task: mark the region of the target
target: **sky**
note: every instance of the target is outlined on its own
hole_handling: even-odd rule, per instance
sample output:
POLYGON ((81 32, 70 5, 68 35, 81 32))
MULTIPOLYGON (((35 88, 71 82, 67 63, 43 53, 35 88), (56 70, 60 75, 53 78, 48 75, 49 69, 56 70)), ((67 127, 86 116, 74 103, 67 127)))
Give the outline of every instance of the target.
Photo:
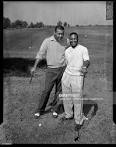
POLYGON ((28 23, 32 22, 34 23, 42 21, 44 24, 49 25, 56 25, 59 20, 63 22, 67 21, 66 22, 73 26, 78 25, 90 25, 88 24, 95 25, 97 24, 102 25, 112 25, 114 21, 110 20, 106 20, 106 1, 34 1, 11 1, 9 2, 7 1, 3 3, 3 16, 6 17, 10 18, 11 22, 13 22, 18 19, 27 21, 28 23))

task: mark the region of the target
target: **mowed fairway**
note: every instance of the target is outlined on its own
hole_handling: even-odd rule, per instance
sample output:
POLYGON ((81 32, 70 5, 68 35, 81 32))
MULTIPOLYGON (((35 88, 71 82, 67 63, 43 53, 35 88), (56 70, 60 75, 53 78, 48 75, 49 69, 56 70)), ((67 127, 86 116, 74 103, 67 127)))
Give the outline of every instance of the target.
MULTIPOLYGON (((113 100, 112 85, 113 56, 113 28, 105 26, 97 26, 93 27, 78 27, 66 28, 66 37, 70 32, 75 31, 79 33, 79 43, 87 47, 90 55, 90 59, 91 63, 87 76, 85 80, 84 95, 84 113, 89 116, 90 112, 94 109, 94 113, 89 123, 81 133, 80 141, 74 142, 74 119, 62 122, 58 119, 53 118, 51 113, 45 113, 40 120, 34 119, 34 112, 37 107, 41 93, 44 88, 45 73, 46 69, 45 68, 37 69, 35 76, 33 79, 31 84, 29 84, 30 77, 25 75, 23 76, 18 75, 15 68, 12 74, 4 74, 4 108, 3 106, 4 114, 4 121, 1 126, 3 133, 1 133, 0 143, 27 144, 67 144, 67 143, 74 144, 109 144, 114 143, 114 133, 112 133, 112 128, 113 124, 112 117, 113 116, 112 109, 113 100), (39 126, 40 122, 43 125, 39 126)), ((3 43, 4 47, 4 58, 14 58, 34 59, 39 48, 44 38, 52 35, 54 28, 45 28, 43 29, 33 29, 11 30, 5 30, 3 43)), ((26 62, 22 63, 20 61, 20 67, 26 65, 27 67, 24 72, 28 72, 31 65, 27 64, 26 62)), ((54 93, 54 88, 50 96, 49 102, 52 100, 54 93)))

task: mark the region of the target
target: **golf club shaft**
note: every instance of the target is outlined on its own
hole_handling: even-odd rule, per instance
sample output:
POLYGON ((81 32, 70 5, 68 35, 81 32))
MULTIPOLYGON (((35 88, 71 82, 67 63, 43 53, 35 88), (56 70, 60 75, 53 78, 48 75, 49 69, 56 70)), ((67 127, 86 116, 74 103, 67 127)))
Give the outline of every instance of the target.
POLYGON ((85 79, 85 75, 83 75, 83 84, 82 88, 84 91, 84 85, 85 79))
POLYGON ((33 74, 31 74, 31 77, 29 83, 31 83, 32 82, 33 74))

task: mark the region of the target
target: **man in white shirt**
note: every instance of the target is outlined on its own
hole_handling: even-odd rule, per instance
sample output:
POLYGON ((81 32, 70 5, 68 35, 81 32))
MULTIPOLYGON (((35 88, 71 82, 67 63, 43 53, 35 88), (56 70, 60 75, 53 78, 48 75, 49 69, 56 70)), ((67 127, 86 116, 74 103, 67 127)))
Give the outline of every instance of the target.
POLYGON ((58 97, 62 90, 61 87, 61 81, 62 75, 66 67, 64 53, 65 55, 65 47, 67 44, 66 40, 64 36, 64 27, 62 26, 56 26, 55 29, 54 34, 51 36, 45 39, 41 45, 41 46, 37 54, 35 62, 33 67, 31 70, 32 75, 35 72, 37 65, 41 59, 47 58, 46 59, 47 63, 47 67, 45 79, 45 86, 39 101, 39 104, 36 111, 34 115, 35 115, 36 118, 39 118, 45 111, 46 106, 49 99, 50 94, 55 84, 55 87, 56 85, 54 99, 51 105, 53 110, 53 117, 57 117, 58 115, 58 109, 60 102, 59 97, 58 97))
POLYGON ((82 124, 85 119, 87 119, 83 114, 83 108, 82 93, 83 89, 84 77, 87 72, 87 69, 90 63, 89 58, 89 56, 87 48, 79 44, 78 43, 78 34, 74 32, 73 32, 69 35, 70 47, 67 48, 65 52, 65 57, 67 65, 67 66, 63 75, 62 80, 63 103, 65 112, 65 118, 68 119, 72 118, 73 116, 73 112, 72 108, 74 104, 74 117, 77 129, 78 128, 82 125, 82 124))

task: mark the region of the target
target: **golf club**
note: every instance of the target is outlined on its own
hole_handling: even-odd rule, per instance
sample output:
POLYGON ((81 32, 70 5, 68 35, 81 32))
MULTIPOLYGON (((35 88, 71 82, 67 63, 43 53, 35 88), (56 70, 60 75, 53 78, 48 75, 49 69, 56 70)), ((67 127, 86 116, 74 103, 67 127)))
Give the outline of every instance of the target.
POLYGON ((30 84, 31 84, 33 76, 34 76, 34 72, 31 73, 31 77, 29 83, 30 84))

